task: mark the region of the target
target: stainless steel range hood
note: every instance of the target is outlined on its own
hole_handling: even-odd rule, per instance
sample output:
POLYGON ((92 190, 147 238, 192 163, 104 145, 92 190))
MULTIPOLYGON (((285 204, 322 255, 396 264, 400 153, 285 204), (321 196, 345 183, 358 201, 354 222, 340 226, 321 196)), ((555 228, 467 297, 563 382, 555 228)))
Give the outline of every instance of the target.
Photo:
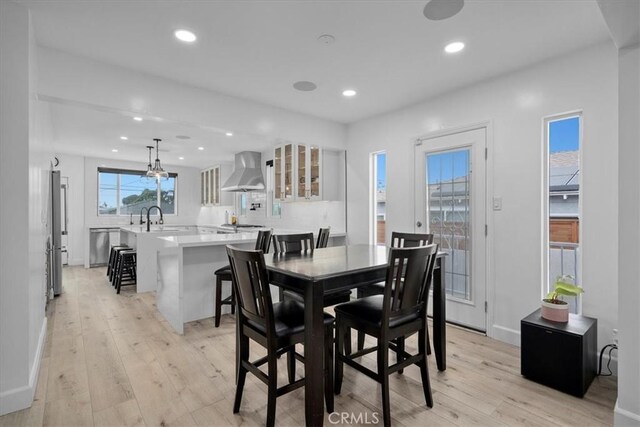
POLYGON ((237 192, 256 191, 265 191, 265 184, 261 168, 261 154, 258 152, 245 151, 235 154, 235 165, 233 173, 220 189, 223 191, 237 192))

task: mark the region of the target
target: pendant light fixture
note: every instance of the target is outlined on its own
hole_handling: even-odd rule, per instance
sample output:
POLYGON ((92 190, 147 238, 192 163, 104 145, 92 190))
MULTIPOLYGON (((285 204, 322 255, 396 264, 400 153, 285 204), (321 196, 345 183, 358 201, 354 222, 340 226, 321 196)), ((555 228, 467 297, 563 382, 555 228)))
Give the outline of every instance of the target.
POLYGON ((146 146, 149 150, 149 161, 147 173, 146 172, 147 177, 154 177, 159 180, 161 178, 169 178, 169 173, 164 170, 161 165, 159 158, 159 150, 158 146, 161 139, 155 138, 154 140, 156 144, 156 158, 154 164, 152 168, 151 161, 151 151, 153 148, 153 146, 146 146))

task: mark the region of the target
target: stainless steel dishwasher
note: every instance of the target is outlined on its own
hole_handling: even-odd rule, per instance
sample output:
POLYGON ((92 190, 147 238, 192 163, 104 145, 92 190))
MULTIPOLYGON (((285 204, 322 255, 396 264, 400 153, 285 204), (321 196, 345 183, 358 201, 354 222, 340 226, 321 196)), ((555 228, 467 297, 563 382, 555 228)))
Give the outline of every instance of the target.
POLYGON ((110 228, 90 228, 90 267, 105 266, 108 261, 110 249, 110 240, 109 233, 114 229, 110 228))

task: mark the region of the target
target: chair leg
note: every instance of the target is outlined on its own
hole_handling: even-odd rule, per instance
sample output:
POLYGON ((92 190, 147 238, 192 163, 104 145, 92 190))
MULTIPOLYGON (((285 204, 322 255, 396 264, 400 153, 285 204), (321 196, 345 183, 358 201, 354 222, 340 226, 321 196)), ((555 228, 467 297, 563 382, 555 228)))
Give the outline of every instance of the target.
POLYGON ((221 280, 220 276, 216 276, 215 293, 215 327, 219 327, 220 323, 221 311, 221 280))
POLYGON ((431 355, 432 351, 431 350, 431 346, 429 336, 428 327, 425 327, 426 341, 427 348, 426 353, 427 355, 431 355))
POLYGON ((266 427, 273 427, 275 424, 276 402, 277 396, 277 358, 275 357, 276 351, 273 349, 268 351, 268 393, 267 416, 266 427))
MULTIPOLYGON (((396 339, 397 349, 396 355, 396 359, 397 363, 399 363, 404 360, 404 356, 403 356, 405 349, 405 338, 406 337, 402 336, 396 339)), ((403 374, 403 369, 399 369, 401 370, 398 370, 398 374, 403 374)))
POLYGON ((230 297, 231 305, 231 314, 235 314, 235 292, 232 282, 231 284, 231 299, 230 297))
POLYGON ((378 342, 377 359, 377 371, 381 381, 383 416, 384 426, 387 427, 391 426, 390 415, 390 407, 389 384, 388 359, 388 342, 383 342, 379 338, 378 342))
POLYGON ((238 341, 239 349, 239 359, 238 357, 239 365, 237 371, 237 379, 236 392, 233 410, 233 413, 238 413, 240 408, 242 397, 247 371, 242 362, 244 361, 248 361, 249 357, 249 341, 248 337, 244 336, 240 336, 238 341))
POLYGON ((325 337, 324 342, 325 354, 324 358, 325 368, 325 401, 327 412, 329 414, 334 412, 334 389, 333 384, 334 380, 333 345, 333 325, 328 325, 325 330, 325 337))
POLYGON ((365 336, 364 332, 360 331, 358 331, 357 336, 357 350, 359 351, 364 349, 365 336))
POLYGON ((419 332, 419 336, 418 351, 422 355, 422 359, 419 363, 421 374, 422 381, 423 385, 423 391, 425 396, 425 400, 428 407, 433 407, 433 400, 428 369, 427 350, 429 346, 428 333, 425 326, 425 330, 419 332))
POLYGON ((351 328, 347 328, 345 332, 344 351, 346 356, 352 354, 352 347, 351 332, 351 328))
POLYGON ((289 383, 291 383, 295 382, 295 371, 296 367, 295 352, 295 346, 291 346, 290 350, 287 353, 287 368, 289 383))
POLYGON ((334 394, 339 395, 341 391, 342 382, 343 378, 343 362, 340 357, 340 356, 344 354, 344 350, 345 328, 336 320, 336 333, 335 360, 335 370, 334 374, 335 378, 334 387, 334 394))

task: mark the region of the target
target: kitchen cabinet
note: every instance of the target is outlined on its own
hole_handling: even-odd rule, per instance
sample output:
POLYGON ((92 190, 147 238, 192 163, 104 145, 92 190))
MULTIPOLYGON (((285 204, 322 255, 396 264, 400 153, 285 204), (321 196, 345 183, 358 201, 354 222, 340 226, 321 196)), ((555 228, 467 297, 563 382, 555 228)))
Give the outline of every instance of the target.
POLYGON ((274 199, 282 202, 293 201, 313 201, 317 200, 338 201, 344 200, 345 154, 343 150, 323 149, 316 145, 287 143, 276 146, 274 150, 274 199))
POLYGON ((282 201, 290 201, 294 200, 293 184, 295 179, 294 174, 294 144, 290 143, 286 143, 275 147, 274 156, 274 166, 275 170, 274 185, 274 197, 282 201))
POLYGON ((321 160, 322 152, 318 146, 300 144, 296 146, 296 184, 296 200, 322 200, 321 160))
POLYGON ((217 165, 201 171, 200 179, 201 187, 201 206, 208 206, 233 205, 233 195, 230 193, 221 191, 221 187, 224 182, 229 176, 231 172, 231 165, 217 165))

